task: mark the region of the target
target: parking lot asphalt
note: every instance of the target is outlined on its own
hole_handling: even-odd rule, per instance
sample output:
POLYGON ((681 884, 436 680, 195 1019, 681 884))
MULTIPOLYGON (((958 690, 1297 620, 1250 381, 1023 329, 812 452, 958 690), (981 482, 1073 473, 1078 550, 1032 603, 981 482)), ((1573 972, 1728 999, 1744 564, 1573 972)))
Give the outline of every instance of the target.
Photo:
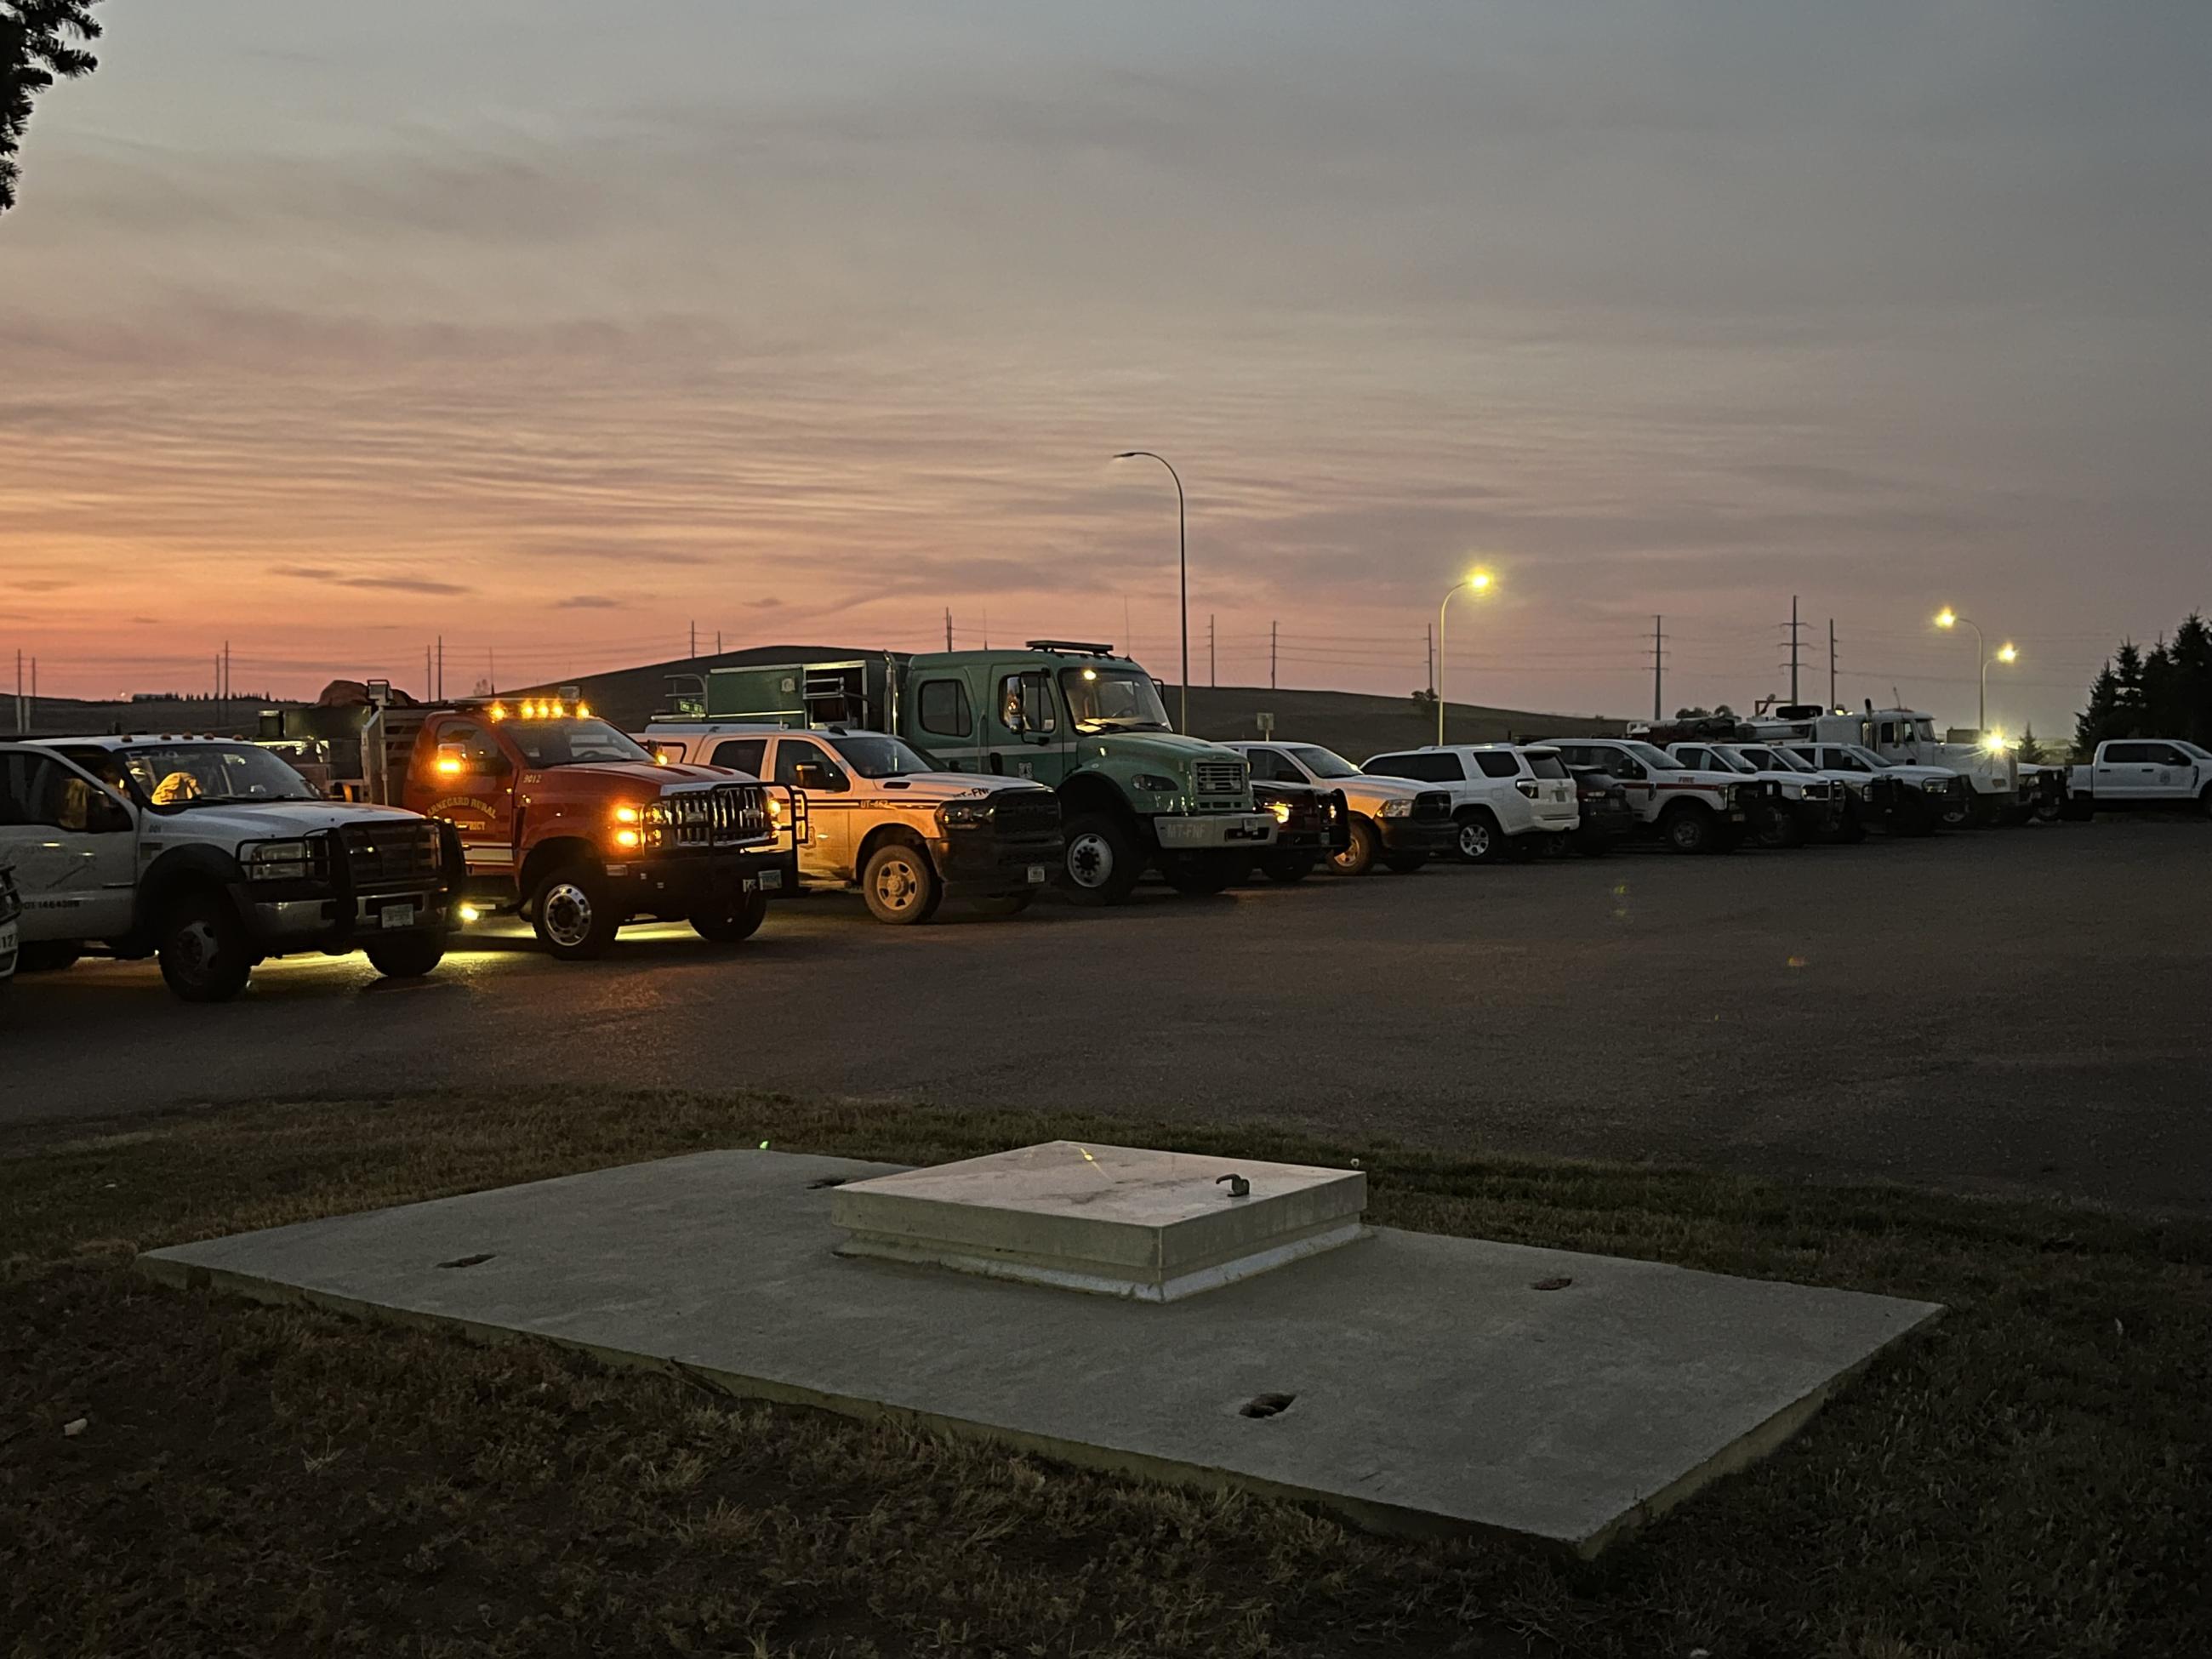
POLYGON ((563 966, 540 955, 525 931, 454 951, 432 979, 384 981, 359 958, 272 961, 236 1004, 197 1008, 173 1001, 153 964, 87 961, 62 974, 23 977, 0 999, 0 1125, 99 1118, 257 1100, 532 1085, 757 1087, 809 1096, 1117 1112, 1180 1121, 1273 1120, 1344 1139, 1679 1164, 1831 1181, 1881 1180, 1982 1193, 2047 1193, 2145 1212, 2212 1212, 2212 827, 2189 821, 2100 823, 1694 859, 1633 848, 1605 859, 1334 879, 1190 901, 1148 886, 1133 906, 1102 913, 1048 902, 1008 921, 945 913, 938 925, 902 930, 871 922, 856 897, 825 894, 779 904, 753 941, 716 948, 679 927, 632 929, 601 963, 563 966))

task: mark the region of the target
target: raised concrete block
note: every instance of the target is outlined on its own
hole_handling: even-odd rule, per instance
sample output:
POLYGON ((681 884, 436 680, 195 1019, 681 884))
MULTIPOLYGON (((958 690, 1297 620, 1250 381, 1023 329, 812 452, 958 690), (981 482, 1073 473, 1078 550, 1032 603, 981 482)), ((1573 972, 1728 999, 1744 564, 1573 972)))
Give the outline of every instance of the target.
POLYGON ((831 1194, 831 1220, 851 1231, 838 1254, 921 1264, 1160 1303, 1206 1291, 1361 1237, 1366 1180, 1363 1172, 1066 1141, 1054 1141, 939 1166, 906 1171, 839 1187, 831 1194))

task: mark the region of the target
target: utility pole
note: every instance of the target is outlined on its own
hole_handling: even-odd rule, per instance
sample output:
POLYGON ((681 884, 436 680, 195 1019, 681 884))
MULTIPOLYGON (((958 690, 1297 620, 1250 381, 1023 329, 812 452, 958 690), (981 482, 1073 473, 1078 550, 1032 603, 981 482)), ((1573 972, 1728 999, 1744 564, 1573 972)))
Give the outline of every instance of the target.
POLYGON ((1209 612, 1208 622, 1209 684, 1212 687, 1218 687, 1218 659, 1216 653, 1215 617, 1209 612))
POLYGON ((1426 625, 1427 684, 1433 702, 1437 694, 1437 683, 1434 623, 1426 625))
POLYGON ((944 617, 945 626, 945 649, 949 653, 954 649, 952 614, 948 605, 945 611, 944 617))
POLYGON ((1270 690, 1277 687, 1277 653, 1279 622, 1271 622, 1270 638, 1270 690))
POLYGON ((690 622, 690 641, 689 658, 695 660, 698 655, 697 647, 697 630, 696 620, 690 622))
POLYGON ((35 723, 38 696, 38 660, 34 654, 30 660, 30 682, 29 702, 25 726, 27 731, 35 723))
POLYGON ((1828 624, 1829 645, 1829 689, 1828 707, 1832 710, 1837 707, 1838 674, 1837 664, 1838 660, 1837 641, 1834 620, 1831 618, 1828 624))
POLYGON ((718 629, 715 634, 715 654, 718 658, 723 654, 723 635, 721 630, 718 629))
POLYGON ((487 685, 489 690, 496 694, 495 648, 487 647, 487 685))
POLYGON ((1790 619, 1784 626, 1789 629, 1790 659, 1786 665, 1790 672, 1790 701, 1793 703, 1799 702, 1802 626, 1798 618, 1798 598, 1793 594, 1790 619))
POLYGON ((1665 636, 1662 630, 1663 617, 1655 614, 1653 643, 1651 650, 1653 678, 1653 720, 1656 724, 1663 720, 1663 665, 1665 636))
POLYGON ((16 652, 16 690, 13 709, 15 735, 21 736, 27 734, 27 717, 24 697, 24 661, 22 651, 19 647, 16 652))
POLYGON ((426 642, 425 652, 425 676, 423 697, 426 702, 436 702, 433 666, 433 647, 426 642))
POLYGON ((436 672, 437 699, 443 702, 443 661, 442 635, 436 636, 436 672))

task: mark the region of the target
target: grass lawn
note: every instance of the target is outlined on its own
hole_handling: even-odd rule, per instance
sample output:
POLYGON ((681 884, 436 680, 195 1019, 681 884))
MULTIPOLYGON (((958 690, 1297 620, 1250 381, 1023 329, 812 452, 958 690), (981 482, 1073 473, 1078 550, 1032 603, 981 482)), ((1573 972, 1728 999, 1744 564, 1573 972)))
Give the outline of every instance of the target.
POLYGON ((547 1093, 236 1109, 213 1115, 0 1137, 0 1652, 13 1654, 582 1654, 1205 1656, 1472 1653, 1870 1659, 2212 1653, 2212 1228, 1894 1192, 1790 1188, 1726 1177, 1323 1146, 1263 1127, 1212 1133, 1115 1121, 702 1095, 547 1093), (929 1162, 1061 1135, 1366 1167, 1375 1221, 1936 1300, 1952 1309, 1835 1400, 1794 1443, 1589 1564, 1529 1546, 1371 1539, 1296 1506, 1164 1489, 805 1410, 757 1405, 522 1343, 496 1347, 152 1285, 130 1270, 137 1249, 726 1144, 929 1162))

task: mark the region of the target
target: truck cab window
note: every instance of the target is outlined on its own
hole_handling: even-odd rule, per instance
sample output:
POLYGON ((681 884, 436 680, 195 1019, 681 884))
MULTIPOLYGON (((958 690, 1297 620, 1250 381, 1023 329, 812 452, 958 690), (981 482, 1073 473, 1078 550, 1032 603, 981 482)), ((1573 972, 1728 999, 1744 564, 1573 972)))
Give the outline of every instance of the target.
POLYGON ((1247 752, 1255 781, 1304 783, 1309 781, 1287 756, 1272 749, 1255 749, 1247 752))
POLYGON ((712 764, 732 769, 757 778, 760 776, 766 750, 766 738, 725 739, 714 749, 712 764))
POLYGON ((1049 733, 1056 730, 1057 720, 1048 678, 1042 672, 1029 672, 1005 676, 1000 682, 1000 702, 1002 726, 1006 731, 1015 733, 1049 733))
POLYGON ((777 744, 774 781, 794 787, 835 793, 845 791, 849 786, 845 773, 820 746, 809 740, 786 738, 777 744))
POLYGON ((462 748, 464 769, 469 774, 480 775, 495 771, 502 757, 496 743, 482 726, 468 721, 447 721, 440 727, 435 739, 438 744, 459 744, 462 748))
POLYGON ((922 683, 916 696, 921 729, 930 735, 966 738, 973 735, 973 716, 964 681, 957 678, 939 678, 922 683))
POLYGON ((92 786, 54 759, 39 755, 13 754, 0 757, 0 824, 50 827, 78 833, 88 830, 92 786))

